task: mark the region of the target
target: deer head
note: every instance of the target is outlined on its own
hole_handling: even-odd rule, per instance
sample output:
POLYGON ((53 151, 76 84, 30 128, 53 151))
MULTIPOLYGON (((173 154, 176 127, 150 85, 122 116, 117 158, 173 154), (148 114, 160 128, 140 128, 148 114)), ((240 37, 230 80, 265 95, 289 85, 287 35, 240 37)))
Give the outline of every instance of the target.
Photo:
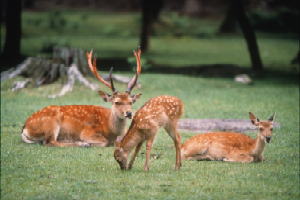
POLYGON ((127 90, 124 92, 120 92, 115 89, 112 77, 112 74, 113 68, 110 69, 109 76, 110 82, 105 81, 97 71, 96 64, 96 58, 94 58, 92 62, 93 52, 91 51, 86 53, 89 68, 98 80, 109 88, 110 88, 112 93, 110 94, 103 91, 98 92, 101 98, 106 102, 111 102, 112 104, 112 113, 116 115, 118 118, 123 119, 127 118, 131 119, 132 117, 132 104, 142 95, 140 94, 131 94, 132 89, 133 89, 137 82, 138 77, 141 72, 141 63, 140 58, 141 54, 141 50, 139 48, 133 52, 136 58, 137 65, 136 72, 134 76, 129 82, 127 86, 127 90))
POLYGON ((118 136, 115 142, 115 146, 114 157, 115 159, 118 163, 121 169, 121 170, 125 170, 127 169, 127 165, 128 153, 126 152, 123 151, 125 150, 121 147, 121 143, 122 137, 120 136, 118 136))
POLYGON ((275 112, 268 120, 264 121, 260 121, 253 113, 249 112, 249 116, 252 123, 253 124, 259 128, 259 135, 260 139, 268 143, 271 141, 272 134, 273 128, 273 123, 275 116, 275 112))

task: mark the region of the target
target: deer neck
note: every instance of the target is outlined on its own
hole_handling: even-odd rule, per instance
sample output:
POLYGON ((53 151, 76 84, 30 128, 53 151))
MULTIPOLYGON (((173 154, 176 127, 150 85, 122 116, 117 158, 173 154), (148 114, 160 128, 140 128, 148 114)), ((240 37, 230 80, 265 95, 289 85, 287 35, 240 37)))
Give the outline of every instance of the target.
POLYGON ((126 134, 123 138, 121 142, 121 145, 123 149, 125 152, 129 152, 140 143, 143 139, 141 136, 142 135, 138 133, 135 128, 134 122, 133 122, 130 127, 126 134))
POLYGON ((127 122, 126 118, 124 119, 119 118, 115 112, 111 111, 109 119, 109 123, 110 127, 109 127, 112 133, 114 133, 114 135, 123 135, 125 133, 126 123, 127 122))
POLYGON ((258 156, 262 155, 262 154, 264 150, 265 145, 265 141, 264 138, 261 137, 260 134, 258 134, 255 140, 254 147, 252 153, 254 156, 258 156))

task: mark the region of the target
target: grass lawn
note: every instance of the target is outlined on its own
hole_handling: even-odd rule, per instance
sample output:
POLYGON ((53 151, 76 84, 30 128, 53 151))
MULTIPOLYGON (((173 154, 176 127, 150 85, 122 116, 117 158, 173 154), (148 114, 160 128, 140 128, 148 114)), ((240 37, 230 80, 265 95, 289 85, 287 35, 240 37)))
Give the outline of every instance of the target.
MULTIPOLYGON (((159 131, 152 153, 161 154, 160 158, 156 160, 151 160, 150 171, 146 172, 142 171, 144 160, 144 154, 139 155, 132 171, 124 172, 120 170, 112 155, 114 148, 52 148, 21 143, 20 131, 26 118, 33 112, 47 105, 54 104, 60 105, 69 104, 88 104, 103 105, 109 107, 110 105, 102 102, 95 92, 89 90, 77 84, 75 91, 63 97, 49 100, 46 96, 59 90, 60 84, 47 85, 40 88, 30 88, 14 93, 8 89, 13 80, 5 82, 1 85, 1 199, 169 199, 298 199, 299 196, 299 89, 297 84, 282 84, 259 80, 252 86, 242 86, 229 79, 218 78, 214 79, 177 75, 143 74, 140 79, 143 85, 142 92, 142 98, 134 105, 135 109, 139 108, 148 98, 162 94, 174 95, 179 97, 185 102, 185 113, 184 118, 233 118, 246 119, 250 110, 262 119, 267 119, 275 110, 277 114, 276 119, 281 125, 281 129, 274 129, 274 136, 272 141, 266 148, 265 155, 266 161, 262 163, 246 164, 215 162, 201 162, 185 161, 180 171, 174 171, 175 157, 175 151, 171 140, 163 130, 159 131)), ((183 141, 194 134, 182 132, 183 141)), ((250 132, 250 136, 256 136, 255 132, 250 132)))
MULTIPOLYGON (((299 155, 299 80, 290 80, 283 77, 271 75, 254 79, 254 85, 243 85, 233 82, 233 78, 206 78, 194 75, 175 75, 142 73, 140 78, 142 89, 133 91, 143 93, 142 97, 133 106, 135 110, 142 106, 149 98, 165 94, 177 96, 182 99, 185 105, 185 112, 183 118, 227 118, 248 119, 248 112, 251 111, 261 119, 266 119, 276 111, 276 120, 282 126, 274 131, 274 136, 270 144, 266 146, 265 154, 266 162, 247 164, 233 163, 185 161, 180 171, 174 171, 175 161, 175 151, 172 141, 162 129, 159 133, 151 153, 162 155, 159 159, 152 159, 149 172, 143 172, 145 147, 143 147, 131 171, 122 172, 113 157, 113 147, 101 148, 55 148, 26 144, 21 141, 20 133, 26 119, 29 115, 47 105, 60 105, 85 104, 111 106, 99 98, 96 92, 91 91, 77 84, 73 92, 56 99, 48 99, 47 96, 58 92, 61 87, 60 82, 38 88, 29 88, 16 92, 9 91, 12 83, 20 77, 1 83, 1 199, 24 199, 28 200, 47 199, 69 200, 96 199, 116 200, 132 199, 187 199, 191 200, 208 199, 228 199, 233 200, 248 199, 291 200, 300 198, 299 155)), ((51 18, 50 13, 24 13, 23 20, 27 21, 22 42, 22 54, 37 56, 42 48, 52 42, 88 49, 94 48, 99 57, 119 57, 126 58, 132 55, 131 49, 136 48, 138 42, 136 29, 139 16, 122 14, 121 18, 102 14, 82 12, 79 16, 69 12, 64 26, 66 30, 50 29, 46 22, 51 18), (92 27, 96 29, 94 34, 89 33, 92 27), (114 23, 107 23, 108 18, 114 23), (128 32, 120 31, 127 28, 128 32), (95 15, 100 20, 95 20, 95 15)), ((244 67, 250 67, 249 58, 244 41, 240 36, 200 37, 199 33, 211 34, 215 29, 215 23, 208 25, 202 30, 185 37, 175 38, 162 29, 151 41, 151 49, 146 56, 154 62, 172 67, 205 64, 234 64, 244 67)), ((259 43, 262 58, 267 69, 295 72, 295 65, 290 65, 290 60, 295 56, 298 49, 298 40, 291 38, 270 38, 260 34, 259 43)), ((181 132, 183 142, 193 133, 181 132)), ((249 136, 256 137, 256 132, 248 132, 249 136)), ((115 85, 121 89, 122 85, 115 85)), ((186 27, 180 24, 179 28, 186 27)))

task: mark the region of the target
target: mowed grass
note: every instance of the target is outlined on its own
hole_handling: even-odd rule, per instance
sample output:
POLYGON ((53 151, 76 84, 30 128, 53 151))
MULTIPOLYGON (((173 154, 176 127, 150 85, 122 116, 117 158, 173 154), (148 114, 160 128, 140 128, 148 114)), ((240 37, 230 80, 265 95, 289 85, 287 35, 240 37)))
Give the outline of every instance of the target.
MULTIPOLYGON (((80 85, 76 85, 73 92, 56 99, 50 99, 46 96, 59 92, 61 88, 61 82, 36 88, 31 87, 17 92, 9 91, 13 82, 21 77, 1 83, 1 199, 71 199, 179 199, 271 199, 300 199, 299 184, 299 80, 267 74, 264 78, 254 78, 254 85, 243 85, 233 82, 232 78, 204 78, 199 76, 149 74, 143 72, 140 78, 142 89, 133 91, 143 93, 142 97, 133 106, 135 111, 151 97, 165 94, 177 96, 185 102, 185 112, 183 118, 227 118, 248 119, 248 112, 252 111, 261 119, 265 119, 276 111, 276 120, 282 126, 274 131, 274 136, 270 144, 266 146, 265 154, 266 162, 247 164, 215 162, 184 162, 180 171, 174 171, 175 159, 175 150, 172 142, 163 129, 159 131, 152 152, 161 156, 157 159, 151 159, 150 172, 143 172, 145 146, 138 157, 132 171, 122 172, 113 158, 114 147, 100 148, 51 148, 38 145, 32 145, 21 142, 20 134, 26 118, 36 111, 48 105, 56 105, 89 104, 110 107, 110 103, 104 103, 96 93, 80 85)), ((95 50, 98 58, 127 58, 132 56, 132 51, 138 44, 139 15, 122 13, 74 12, 59 12, 57 19, 65 20, 63 27, 50 27, 51 12, 23 12, 23 21, 22 54, 31 56, 48 55, 40 52, 43 48, 56 44, 95 50)), ((175 67, 208 64, 233 64, 244 67, 251 67, 244 39, 238 35, 220 37, 214 34, 219 22, 184 21, 164 13, 163 20, 169 26, 157 25, 155 36, 151 38, 150 51, 142 56, 157 64, 175 67), (176 31, 192 30, 193 33, 174 38, 171 31, 175 27, 176 31)), ((299 48, 297 38, 270 37, 259 34, 258 43, 266 69, 296 72, 297 66, 289 64, 299 48)), ((195 133, 181 132, 183 142, 195 133)), ((255 137, 257 132, 248 132, 250 136, 255 137)), ((120 90, 125 86, 117 85, 120 90)), ((119 66, 114 66, 117 72, 119 66)))
MULTIPOLYGON (((133 92, 143 92, 142 98, 134 105, 135 111, 151 97, 164 94, 173 95, 182 99, 185 104, 185 113, 183 118, 230 118, 247 119, 249 110, 253 112, 261 119, 265 119, 276 111, 276 121, 280 123, 281 127, 274 130, 274 136, 270 144, 266 146, 265 155, 266 161, 261 163, 246 164, 234 163, 185 161, 180 171, 174 171, 175 159, 175 151, 172 141, 163 130, 159 131, 152 152, 161 156, 157 159, 151 159, 150 172, 143 172, 145 146, 131 171, 121 171, 113 157, 114 147, 100 148, 53 148, 22 143, 20 137, 21 129, 27 117, 33 112, 47 105, 88 104, 110 106, 99 98, 95 92, 91 91, 80 85, 76 85, 74 91, 61 98, 53 99, 48 99, 47 95, 58 92, 61 87, 58 83, 37 88, 30 88, 14 93, 8 89, 14 80, 7 81, 1 84, 1 199, 129 199, 268 199, 272 200, 295 199, 300 198, 299 187, 299 88, 297 84, 289 83, 283 84, 274 80, 256 80, 254 85, 246 86, 235 83, 231 79, 217 78, 213 79, 190 76, 176 75, 144 74, 139 78, 144 88, 133 92)), ((181 132, 183 142, 194 133, 181 132)), ((246 133, 255 138, 256 132, 250 132, 246 133)), ((116 85, 121 90, 123 85, 116 85)))

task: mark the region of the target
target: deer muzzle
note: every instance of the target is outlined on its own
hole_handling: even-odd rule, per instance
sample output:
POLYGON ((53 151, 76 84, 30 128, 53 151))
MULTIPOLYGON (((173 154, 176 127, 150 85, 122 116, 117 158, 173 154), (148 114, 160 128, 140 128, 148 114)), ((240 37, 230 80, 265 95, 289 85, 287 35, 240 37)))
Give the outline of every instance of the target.
POLYGON ((132 119, 132 112, 126 112, 125 118, 126 117, 130 119, 132 119))

